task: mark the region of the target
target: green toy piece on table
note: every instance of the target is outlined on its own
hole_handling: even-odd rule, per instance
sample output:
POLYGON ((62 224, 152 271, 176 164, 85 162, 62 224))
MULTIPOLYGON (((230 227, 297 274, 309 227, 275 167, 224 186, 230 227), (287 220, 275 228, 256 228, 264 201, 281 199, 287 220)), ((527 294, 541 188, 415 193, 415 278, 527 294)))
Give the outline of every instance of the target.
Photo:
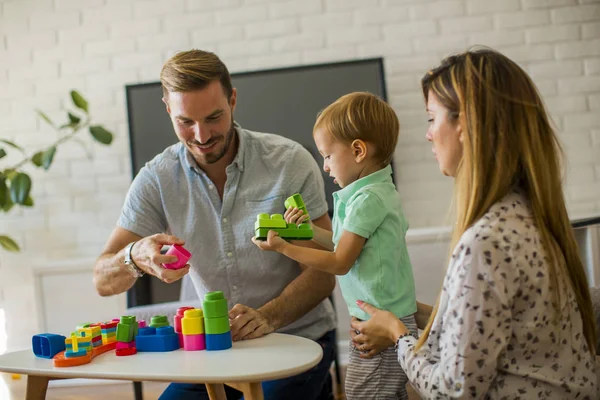
MULTIPOLYGON (((269 230, 276 231, 281 238, 288 240, 311 240, 313 237, 313 232, 310 223, 304 223, 297 225, 292 223, 288 224, 284 219, 282 214, 274 214, 270 216, 266 213, 262 213, 257 216, 255 224, 255 238, 258 240, 266 240, 269 230)), ((306 207, 300 194, 294 194, 285 200, 284 204, 286 209, 290 207, 296 207, 304 212, 304 214, 308 215, 306 207)))

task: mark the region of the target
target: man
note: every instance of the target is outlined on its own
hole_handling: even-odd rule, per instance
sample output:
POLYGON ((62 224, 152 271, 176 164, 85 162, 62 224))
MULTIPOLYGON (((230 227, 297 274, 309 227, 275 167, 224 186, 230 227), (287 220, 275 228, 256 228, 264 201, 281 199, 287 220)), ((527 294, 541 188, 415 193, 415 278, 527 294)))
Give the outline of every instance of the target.
MULTIPOLYGON (((320 364, 306 373, 291 378, 262 384, 266 399, 326 399, 331 395, 329 367, 333 358, 335 321, 331 304, 328 299, 335 285, 334 276, 301 266, 284 256, 262 252, 250 241, 258 213, 282 213, 285 198, 295 193, 301 193, 315 225, 331 230, 321 173, 312 156, 299 144, 280 136, 247 131, 233 121, 237 94, 226 67, 215 54, 198 50, 177 53, 164 64, 161 74, 164 101, 180 143, 169 147, 140 170, 130 188, 119 220, 94 268, 94 282, 99 295, 106 296, 121 293, 129 289, 141 273, 151 274, 167 283, 174 282, 189 273, 200 298, 208 291, 222 290, 230 302, 231 333, 234 341, 256 338, 274 331, 296 334, 315 340, 323 346, 324 356, 320 364), (174 262, 177 258, 160 254, 162 245, 183 244, 192 254, 191 264, 180 270, 164 269, 161 264, 174 262)), ((204 385, 171 384, 160 399, 208 399, 204 385)), ((227 387, 228 400, 240 398, 242 394, 227 387)))

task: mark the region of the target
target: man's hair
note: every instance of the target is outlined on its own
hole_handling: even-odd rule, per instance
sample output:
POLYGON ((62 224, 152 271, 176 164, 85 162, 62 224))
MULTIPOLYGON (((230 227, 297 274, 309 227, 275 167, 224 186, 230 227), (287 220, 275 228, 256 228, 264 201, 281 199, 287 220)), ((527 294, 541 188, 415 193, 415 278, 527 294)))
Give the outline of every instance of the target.
POLYGON ((177 53, 165 62, 160 73, 160 78, 163 90, 163 96, 168 97, 168 92, 188 92, 202 89, 209 85, 212 81, 220 81, 222 87, 227 98, 230 99, 233 91, 230 74, 226 66, 215 53, 195 49, 177 53))
POLYGON ((313 132, 321 127, 338 140, 349 143, 357 139, 373 144, 375 148, 374 159, 383 166, 390 164, 397 144, 400 128, 398 119, 393 109, 382 99, 370 93, 364 92, 355 92, 343 96, 327 107, 318 115, 313 132))

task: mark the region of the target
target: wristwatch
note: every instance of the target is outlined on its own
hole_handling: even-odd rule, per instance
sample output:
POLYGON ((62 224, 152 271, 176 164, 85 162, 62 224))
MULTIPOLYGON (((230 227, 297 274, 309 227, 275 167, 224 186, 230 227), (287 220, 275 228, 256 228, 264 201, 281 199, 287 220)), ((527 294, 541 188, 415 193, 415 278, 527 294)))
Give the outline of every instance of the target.
POLYGON ((139 278, 143 276, 145 274, 134 262, 131 256, 131 251, 133 246, 136 242, 134 241, 126 246, 125 251, 125 255, 124 262, 127 266, 129 270, 135 278, 139 278))

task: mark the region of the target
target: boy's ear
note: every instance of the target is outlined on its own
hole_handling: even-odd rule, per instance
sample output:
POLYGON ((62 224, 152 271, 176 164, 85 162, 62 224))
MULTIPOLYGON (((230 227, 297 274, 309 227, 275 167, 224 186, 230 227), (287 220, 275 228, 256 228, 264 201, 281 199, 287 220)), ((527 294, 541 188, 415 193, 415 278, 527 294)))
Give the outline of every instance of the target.
POLYGON ((355 160, 358 163, 362 162, 366 157, 367 155, 367 146, 365 142, 359 139, 357 139, 353 141, 351 145, 355 160))

